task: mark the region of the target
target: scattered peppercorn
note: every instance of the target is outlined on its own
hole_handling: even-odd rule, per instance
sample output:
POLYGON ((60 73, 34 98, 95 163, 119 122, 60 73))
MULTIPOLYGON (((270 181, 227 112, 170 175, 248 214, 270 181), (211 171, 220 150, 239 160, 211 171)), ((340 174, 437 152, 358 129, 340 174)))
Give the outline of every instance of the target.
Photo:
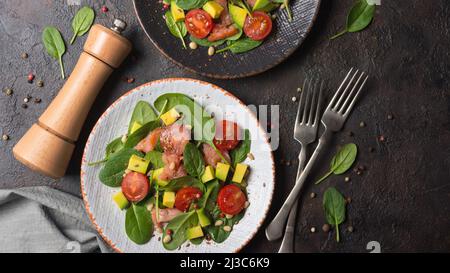
POLYGON ((41 80, 40 79, 37 83, 38 88, 39 87, 43 87, 44 86, 44 82, 41 80))
POLYGON ((297 99, 294 95, 294 97, 292 97, 292 101, 295 102, 297 101, 297 99))
POLYGON ((300 87, 298 87, 297 90, 297 92, 300 92, 298 93, 302 92, 302 88, 300 87))
POLYGON ((9 140, 9 136, 7 134, 3 134, 2 136, 2 140, 6 141, 9 140))
POLYGON ((21 105, 21 107, 25 109, 28 108, 28 105, 24 103, 24 104, 21 105))
POLYGON ((385 142, 386 139, 385 138, 383 135, 380 135, 378 138, 379 141, 381 142, 385 142))
POLYGON ((315 233, 316 232, 316 228, 315 227, 311 227, 311 230, 310 228, 311 233, 315 233))
POLYGON ((172 235, 173 231, 171 229, 167 229, 166 232, 166 234, 171 235, 172 235))
POLYGON ((134 82, 135 80, 136 79, 132 77, 128 77, 127 79, 127 83, 131 83, 130 84, 134 82))
POLYGON ((392 120, 393 119, 393 115, 392 114, 388 114, 388 117, 387 115, 388 120, 392 120))
POLYGON ((291 165, 291 161, 287 160, 289 161, 286 161, 286 165, 289 166, 291 165))
POLYGON ((21 58, 23 59, 27 59, 28 58, 28 54, 24 52, 24 53, 21 54, 21 58))
POLYGON ((27 79, 28 83, 32 83, 35 77, 34 74, 30 73, 29 73, 27 77, 27 79))
POLYGON ((23 99, 24 103, 28 103, 29 102, 29 98, 27 97, 26 97, 23 99))
POLYGON ((322 226, 322 230, 326 233, 330 231, 330 225, 329 224, 325 224, 322 226))
POLYGON ((351 137, 354 135, 352 131, 348 131, 348 136, 351 137))
POLYGON ((347 197, 345 201, 347 204, 350 204, 352 201, 351 197, 347 197))
POLYGON ((101 10, 103 13, 107 13, 109 10, 106 6, 102 6, 101 10))
POLYGON ((344 181, 345 179, 345 182, 349 182, 351 180, 350 177, 346 176, 348 177, 345 177, 344 181))
POLYGON ((361 128, 366 126, 365 122, 361 121, 359 125, 361 128))
POLYGON ((354 230, 353 226, 348 226, 347 229, 348 232, 351 233, 354 231, 354 230))
POLYGON ((13 94, 13 90, 10 88, 6 88, 4 91, 4 92, 7 96, 11 96, 13 94))
POLYGON ((365 169, 367 168, 363 165, 359 165, 358 168, 358 170, 363 171, 367 170, 365 169))
POLYGON ((312 199, 316 197, 316 193, 312 192, 311 191, 310 198, 312 199))

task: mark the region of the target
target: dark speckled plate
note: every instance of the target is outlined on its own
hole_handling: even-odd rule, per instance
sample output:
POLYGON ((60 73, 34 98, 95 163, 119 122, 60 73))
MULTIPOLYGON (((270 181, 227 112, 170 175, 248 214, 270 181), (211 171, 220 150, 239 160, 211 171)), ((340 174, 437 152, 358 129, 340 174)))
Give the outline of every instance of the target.
MULTIPOLYGON (((305 38, 312 26, 317 14, 321 0, 291 0, 291 6, 294 18, 292 22, 288 22, 286 11, 282 10, 277 12, 277 17, 274 21, 274 26, 273 31, 260 47, 246 53, 239 54, 225 53, 208 56, 206 47, 200 47, 196 50, 184 49, 181 44, 180 40, 170 34, 165 24, 163 17, 162 5, 156 0, 134 0, 134 7, 139 20, 148 37, 163 54, 179 65, 187 69, 205 76, 217 78, 229 79, 250 76, 263 72, 279 64, 295 51, 305 38)), ((189 43, 188 35, 185 42, 189 43)))

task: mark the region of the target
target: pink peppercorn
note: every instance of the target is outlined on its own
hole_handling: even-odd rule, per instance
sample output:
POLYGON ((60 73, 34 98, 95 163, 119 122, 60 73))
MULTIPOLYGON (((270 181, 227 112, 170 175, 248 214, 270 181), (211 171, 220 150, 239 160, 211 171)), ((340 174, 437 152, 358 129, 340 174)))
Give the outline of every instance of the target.
POLYGON ((109 10, 106 6, 102 6, 101 11, 105 13, 109 11, 109 10))

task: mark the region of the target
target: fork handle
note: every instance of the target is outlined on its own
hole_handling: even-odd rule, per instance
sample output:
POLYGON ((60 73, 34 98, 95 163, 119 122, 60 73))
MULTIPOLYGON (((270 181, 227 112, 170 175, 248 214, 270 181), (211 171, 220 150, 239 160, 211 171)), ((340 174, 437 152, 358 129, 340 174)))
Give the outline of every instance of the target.
POLYGON ((266 236, 270 242, 271 241, 281 237, 283 233, 283 229, 290 212, 296 201, 303 185, 311 170, 319 155, 323 150, 327 143, 330 139, 332 132, 326 129, 320 138, 318 144, 306 166, 300 176, 297 180, 295 185, 283 205, 269 225, 266 229, 266 236))
MULTIPOLYGON (((294 204, 289 214, 288 220, 285 231, 283 239, 278 253, 294 253, 295 251, 294 243, 295 235, 295 227, 298 205, 298 199, 294 204)), ((297 173, 296 180, 299 178, 301 173, 305 166, 306 162, 307 151, 306 149, 307 145, 302 145, 301 150, 298 157, 299 161, 297 173)))

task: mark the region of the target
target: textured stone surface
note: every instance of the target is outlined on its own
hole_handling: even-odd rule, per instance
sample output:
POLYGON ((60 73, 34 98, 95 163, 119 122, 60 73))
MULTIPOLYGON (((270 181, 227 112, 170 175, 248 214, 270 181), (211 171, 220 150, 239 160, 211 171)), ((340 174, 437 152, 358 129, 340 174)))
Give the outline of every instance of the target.
MULTIPOLYGON (((280 130, 281 134, 280 147, 275 153, 277 164, 276 192, 269 217, 273 217, 293 185, 298 145, 292 138, 296 106, 291 100, 306 75, 318 75, 325 79, 330 90, 334 90, 349 67, 356 66, 369 72, 371 77, 368 87, 346 125, 345 130, 355 132, 351 138, 344 132, 336 135, 335 142, 328 153, 322 157, 311 178, 317 177, 325 171, 337 145, 353 141, 360 147, 358 162, 368 169, 360 176, 350 172, 351 182, 344 182, 344 176, 335 176, 318 186, 312 186, 313 178, 305 185, 296 238, 297 251, 304 252, 366 252, 366 243, 374 240, 380 242, 382 252, 413 251, 450 251, 450 97, 449 90, 450 52, 449 25, 450 3, 446 1, 382 1, 372 25, 363 32, 345 35, 333 41, 327 39, 340 29, 352 1, 330 1, 324 0, 316 23, 311 34, 293 56, 277 67, 259 76, 237 80, 209 80, 232 92, 248 104, 281 104, 280 130), (342 241, 338 245, 334 240, 334 234, 325 234, 320 230, 324 220, 321 203, 323 191, 330 185, 336 186, 344 195, 352 198, 346 221, 342 226, 342 241), (382 143, 377 141, 377 135, 384 135, 387 140, 382 143), (345 231, 350 224, 355 228, 353 234, 345 231), (317 193, 315 200, 308 197, 311 192, 317 193), (291 161, 291 165, 281 164, 282 159, 291 161), (359 128, 360 121, 365 121, 367 127, 359 128), (313 225, 319 232, 309 233, 313 225), (394 120, 388 120, 387 114, 393 114, 394 120), (369 153, 369 147, 375 147, 374 153, 369 153)), ((96 120, 107 107, 124 92, 142 83, 164 77, 190 77, 208 80, 182 70, 163 57, 147 39, 137 23, 131 1, 104 1, 110 11, 105 14, 100 11, 101 4, 97 1, 88 1, 97 11, 96 22, 109 25, 116 16, 125 19, 130 26, 125 34, 135 44, 132 56, 115 72, 99 95, 84 127, 66 177, 61 181, 55 181, 33 173, 14 160, 11 153, 12 147, 39 116, 64 83, 60 78, 57 62, 46 54, 40 41, 43 27, 50 24, 57 26, 67 40, 71 35, 70 21, 78 6, 68 6, 66 1, 46 1, 5 0, 0 2, 0 82, 2 88, 10 87, 15 91, 12 97, 0 94, 0 133, 9 135, 11 139, 0 143, 0 188, 8 188, 35 185, 48 185, 79 195, 78 176, 82 151, 87 137, 96 120), (27 110, 21 107, 25 95, 42 98, 41 104, 29 103, 27 110), (32 71, 37 75, 34 84, 27 83, 26 75, 32 71), (128 76, 137 79, 130 85, 121 79, 128 76), (41 89, 35 85, 40 78, 46 83, 41 89), (22 51, 30 55, 26 61, 20 58, 22 51)), ((280 242, 268 243, 262 229, 244 251, 268 252, 277 250, 280 242)), ((73 69, 86 36, 82 36, 69 49, 63 59, 68 73, 73 69)))

